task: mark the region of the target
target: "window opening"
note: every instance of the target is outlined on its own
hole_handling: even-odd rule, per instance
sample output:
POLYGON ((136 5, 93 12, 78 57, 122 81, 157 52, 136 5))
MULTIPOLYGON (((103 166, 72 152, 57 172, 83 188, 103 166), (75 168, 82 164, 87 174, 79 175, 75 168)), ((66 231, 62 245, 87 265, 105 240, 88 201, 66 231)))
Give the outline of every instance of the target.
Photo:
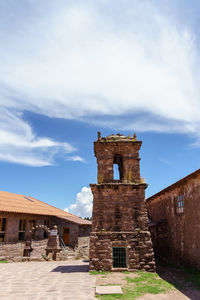
POLYGON ((122 180, 123 178, 123 161, 121 156, 120 155, 116 155, 114 156, 113 165, 113 179, 116 180, 122 180))
POLYGON ((19 229, 18 236, 18 240, 25 240, 26 225, 26 219, 20 219, 19 222, 19 229))
POLYGON ((127 267, 126 254, 126 248, 124 247, 113 247, 113 268, 125 268, 127 267))
MULTIPOLYGON (((50 228, 50 224, 49 219, 47 220, 46 218, 44 221, 44 225, 46 228, 50 228)), ((48 235, 46 231, 44 229, 44 239, 47 239, 48 237, 48 235)))
POLYGON ((5 238, 6 224, 6 218, 0 217, 0 242, 4 242, 5 238))
POLYGON ((176 210, 177 214, 185 213, 184 212, 184 195, 180 195, 176 197, 176 210))
POLYGON ((119 171, 119 166, 116 164, 114 164, 113 167, 113 179, 116 180, 120 180, 119 171))
POLYGON ((32 229, 35 228, 36 222, 35 220, 29 220, 29 231, 32 231, 32 238, 35 238, 35 230, 32 229))

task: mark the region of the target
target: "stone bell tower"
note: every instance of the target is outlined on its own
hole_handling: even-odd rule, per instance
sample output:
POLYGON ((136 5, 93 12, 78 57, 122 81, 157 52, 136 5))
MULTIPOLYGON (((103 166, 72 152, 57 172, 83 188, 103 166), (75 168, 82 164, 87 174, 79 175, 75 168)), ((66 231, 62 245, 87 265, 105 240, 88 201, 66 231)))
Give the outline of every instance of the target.
POLYGON ((94 144, 94 151, 97 159, 98 171, 98 184, 90 184, 94 199, 93 203, 92 228, 90 243, 90 270, 131 270, 129 271, 140 270, 155 271, 155 265, 154 256, 150 234, 148 230, 148 222, 147 211, 145 201, 145 191, 147 184, 140 178, 139 152, 142 142, 137 140, 136 135, 132 137, 118 134, 102 138, 98 132, 98 139, 94 144), (118 178, 113 178, 114 165, 118 165, 118 178))

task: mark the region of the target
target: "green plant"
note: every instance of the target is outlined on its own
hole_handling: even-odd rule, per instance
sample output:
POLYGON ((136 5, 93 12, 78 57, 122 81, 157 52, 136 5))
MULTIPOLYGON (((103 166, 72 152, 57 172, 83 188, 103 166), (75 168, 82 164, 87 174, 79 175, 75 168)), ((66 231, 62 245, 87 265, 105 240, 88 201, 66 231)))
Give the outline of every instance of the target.
POLYGON ((6 260, 0 260, 0 263, 8 263, 8 261, 6 260))
POLYGON ((47 261, 48 260, 45 254, 44 255, 42 252, 41 257, 47 261))

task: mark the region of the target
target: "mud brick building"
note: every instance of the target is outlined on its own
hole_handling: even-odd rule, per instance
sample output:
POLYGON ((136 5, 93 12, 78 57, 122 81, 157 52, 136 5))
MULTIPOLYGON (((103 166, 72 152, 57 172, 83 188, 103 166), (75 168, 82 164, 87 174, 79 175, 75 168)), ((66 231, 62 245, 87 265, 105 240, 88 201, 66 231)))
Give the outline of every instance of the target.
POLYGON ((200 168, 198 170, 169 186, 146 200, 149 218, 150 218, 149 228, 152 236, 154 251, 156 257, 165 257, 174 259, 175 261, 196 267, 200 269, 200 168))
POLYGON ((48 235, 48 229, 52 229, 54 225, 57 225, 59 236, 64 242, 65 244, 74 248, 78 245, 78 238, 90 235, 91 222, 78 217, 34 198, 30 196, 21 195, 0 191, 0 256, 6 255, 7 257, 10 252, 10 256, 22 256, 25 244, 25 241, 32 239, 32 241, 47 241, 48 235))
POLYGON ((136 134, 133 138, 118 134, 109 136, 104 138, 98 132, 98 139, 94 144, 94 151, 97 159, 98 171, 98 184, 90 184, 94 198, 93 203, 92 230, 90 240, 90 270, 142 270, 155 271, 155 265, 151 239, 148 229, 148 222, 146 205, 145 200, 145 190, 147 186, 140 177, 139 152, 142 142, 136 140, 136 134), (113 175, 113 166, 118 165, 119 175, 117 179, 113 175))

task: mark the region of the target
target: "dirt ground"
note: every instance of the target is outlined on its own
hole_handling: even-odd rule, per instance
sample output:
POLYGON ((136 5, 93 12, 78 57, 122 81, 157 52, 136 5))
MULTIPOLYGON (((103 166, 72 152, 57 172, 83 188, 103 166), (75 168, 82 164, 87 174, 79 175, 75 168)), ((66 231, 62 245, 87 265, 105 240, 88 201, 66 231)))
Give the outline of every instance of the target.
MULTIPOLYGON (((188 280, 185 271, 181 268, 168 266, 158 266, 157 271, 158 275, 163 279, 169 282, 174 286, 174 290, 170 291, 167 293, 152 295, 154 294, 146 294, 138 298, 140 300, 184 300, 188 299, 195 300, 200 300, 200 290, 196 287, 188 280)), ((116 285, 120 285, 125 288, 126 282, 126 276, 134 278, 136 275, 133 273, 125 274, 127 273, 121 273, 115 272, 117 273, 112 273, 95 275, 96 281, 96 286, 101 285, 106 285, 111 284, 116 285)))

